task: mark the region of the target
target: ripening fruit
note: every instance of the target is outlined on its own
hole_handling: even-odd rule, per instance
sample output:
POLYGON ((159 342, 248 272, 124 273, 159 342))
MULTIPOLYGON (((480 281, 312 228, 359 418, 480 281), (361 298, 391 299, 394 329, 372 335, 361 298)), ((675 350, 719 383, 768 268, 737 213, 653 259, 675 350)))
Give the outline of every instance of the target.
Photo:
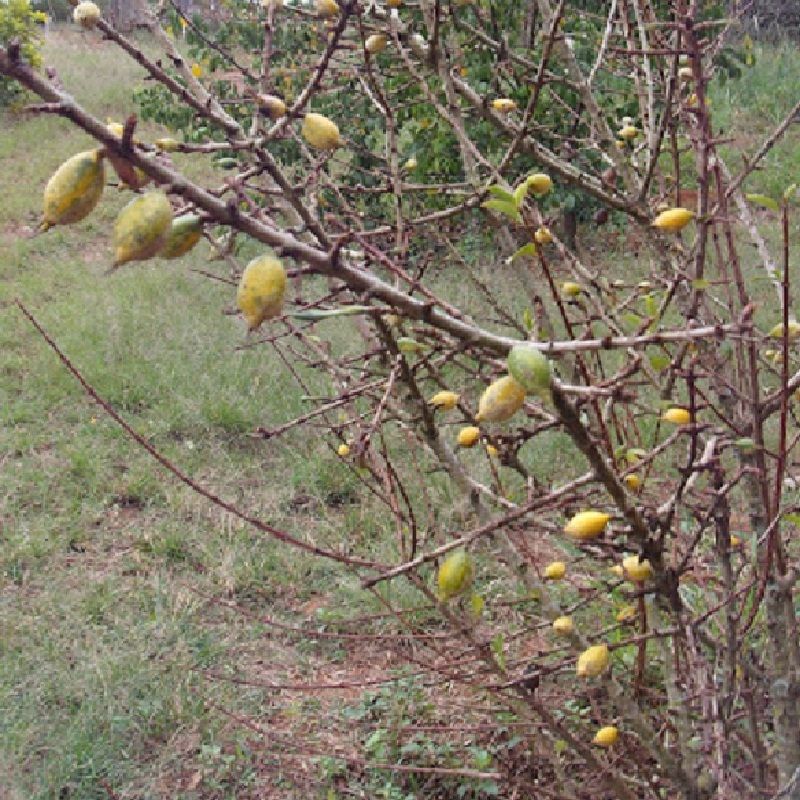
POLYGON ((548 397, 552 379, 550 362, 541 351, 530 343, 521 343, 513 346, 507 358, 507 365, 510 376, 528 393, 548 397))
POLYGON ((508 420, 523 407, 525 396, 525 390, 512 376, 507 375, 491 383, 483 393, 479 401, 478 412, 474 418, 480 422, 500 422, 508 420))
POLYGON ((741 547, 742 543, 742 539, 735 535, 731 535, 729 542, 730 548, 735 549, 741 547))
POLYGON ((266 320, 276 317, 281 314, 286 290, 287 276, 282 264, 275 256, 264 255, 249 262, 241 277, 237 292, 237 305, 248 324, 248 330, 255 330, 266 320))
POLYGON ((348 457, 350 453, 350 449, 349 445, 345 443, 341 443, 337 449, 337 454, 342 458, 348 457))
POLYGON ((692 417, 689 411, 684 408, 674 407, 666 410, 662 415, 661 419, 676 425, 685 425, 692 422, 692 417))
POLYGON ((552 188, 553 182, 549 175, 541 173, 537 173, 530 176, 525 180, 529 191, 535 196, 540 197, 546 195, 552 188))
POLYGON ((387 0, 386 4, 390 8, 397 8, 401 6, 402 4, 402 0, 387 0))
POLYGON ((175 152, 180 148, 181 144, 178 140, 168 137, 158 138, 154 143, 156 148, 163 152, 175 152))
POLYGON ((386 35, 382 34, 373 34, 368 37, 365 42, 365 51, 372 55, 375 55, 383 51, 386 47, 388 43, 388 39, 386 35))
POLYGON ((640 131, 634 126, 630 124, 626 124, 617 132, 617 136, 624 141, 630 141, 637 137, 640 131))
POLYGON ((446 601, 464 592, 471 583, 473 575, 473 563, 471 557, 463 550, 456 550, 448 556, 439 568, 437 577, 438 595, 442 601, 446 601))
POLYGON ((561 289, 562 293, 568 296, 572 297, 576 297, 581 293, 582 289, 581 285, 575 282, 566 281, 562 284, 561 289))
POLYGON ((652 222, 652 226, 657 228, 665 232, 679 232, 694 219, 695 213, 685 208, 677 207, 662 211, 652 222))
POLYGON ((568 635, 574 632, 574 624, 572 618, 568 616, 562 616, 555 619, 552 624, 553 631, 560 635, 568 635))
POLYGON ((278 119, 285 116, 287 110, 286 103, 279 97, 269 94, 258 94, 256 97, 258 104, 258 108, 260 113, 274 120, 278 119))
POLYGON ((416 169, 418 163, 416 157, 411 157, 405 162, 404 167, 405 169, 410 171, 416 169))
POLYGON ((331 150, 335 149, 343 144, 338 127, 335 123, 323 115, 314 112, 305 114, 302 130, 302 135, 311 146, 323 150, 331 150))
POLYGON ((553 239, 553 236, 550 230, 545 226, 541 226, 534 232, 534 239, 537 244, 542 245, 546 245, 552 243, 553 239))
POLYGON ((315 0, 315 7, 318 15, 322 17, 332 17, 338 15, 340 12, 340 8, 336 0, 315 0))
POLYGON ((77 222, 85 218, 95 207, 99 201, 105 185, 105 174, 101 150, 92 150, 76 154, 63 163, 49 179, 44 190, 42 230, 47 230, 56 225, 64 225, 77 222))
POLYGON ((452 410, 458 402, 460 395, 451 391, 444 390, 437 393, 430 398, 428 402, 435 407, 445 411, 452 410))
POLYGON ((629 580, 635 582, 644 582, 651 578, 653 574, 652 567, 648 559, 642 559, 637 555, 632 555, 623 559, 622 566, 625 577, 629 580))
POLYGON ((616 564, 609 568, 609 571, 617 577, 622 578, 624 577, 624 572, 621 565, 616 564))
MULTIPOLYGON (((786 334, 788 340, 793 341, 800 336, 800 323, 794 320, 790 320, 787 325, 786 334)), ((782 322, 777 324, 769 331, 768 336, 777 339, 782 339, 784 336, 784 326, 782 322)))
POLYGON ((199 216, 189 213, 181 216, 173 220, 166 242, 159 253, 160 258, 171 259, 176 259, 187 253, 195 246, 202 236, 202 223, 199 216))
POLYGON ((641 478, 636 474, 632 473, 625 476, 623 480, 626 486, 632 491, 637 491, 641 486, 641 478))
POLYGON ((614 726, 605 726, 598 730, 592 741, 593 744, 603 747, 611 747, 617 742, 619 735, 618 729, 614 726))
POLYGON ((487 454, 491 457, 499 457, 499 450, 495 446, 491 444, 486 444, 486 450, 487 454))
POLYGON ((544 578, 548 580, 559 580, 563 579, 566 573, 566 566, 564 562, 556 561, 547 565, 543 573, 544 578))
POLYGON ((564 528, 564 532, 573 538, 583 541, 593 539, 601 535, 605 529, 608 522, 611 518, 609 514, 592 510, 580 512, 573 517, 564 528))
POLYGON ((73 15, 74 21, 86 29, 90 29, 94 28, 101 16, 100 8, 93 2, 81 2, 74 8, 73 15))
POLYGON ((616 614, 615 618, 618 623, 628 622, 634 620, 638 615, 638 610, 636 605, 630 604, 622 607, 616 614))
POLYGON ((136 197, 123 208, 115 221, 113 233, 114 263, 115 267, 128 262, 146 260, 156 255, 162 248, 166 241, 170 231, 173 219, 171 203, 163 191, 154 191, 136 197))
POLYGON ((603 644, 590 647, 579 656, 577 663, 577 673, 578 677, 596 677, 606 670, 609 664, 609 651, 607 645, 603 644))
POLYGON ((457 438, 458 445, 465 448, 471 448, 477 443, 480 438, 480 429, 475 426, 466 426, 459 431, 457 438))
POLYGON ((517 104, 513 99, 507 98, 495 98, 491 104, 493 109, 499 113, 504 114, 509 113, 517 109, 517 104))
POLYGON ((426 349, 425 345, 410 337, 399 337, 397 340, 398 349, 403 353, 411 353, 420 352, 426 349))
POLYGON ((124 133, 124 127, 121 123, 109 119, 106 125, 106 129, 113 135, 117 138, 121 139, 124 133))

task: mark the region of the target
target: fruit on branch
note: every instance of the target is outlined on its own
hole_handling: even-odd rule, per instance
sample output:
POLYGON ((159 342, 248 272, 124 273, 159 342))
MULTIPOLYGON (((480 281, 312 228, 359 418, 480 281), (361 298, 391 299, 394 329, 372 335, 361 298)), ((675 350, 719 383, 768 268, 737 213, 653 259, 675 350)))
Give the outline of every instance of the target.
POLYGON ((526 180, 528 190, 535 196, 540 197, 546 195, 552 188, 553 182, 549 175, 541 173, 537 173, 529 176, 526 180))
POLYGON ((608 513, 589 510, 574 515, 564 528, 564 532, 573 538, 582 541, 595 539, 603 533, 611 517, 608 513))
POLYGON ((735 535, 731 535, 729 539, 729 545, 731 549, 736 549, 742 546, 742 539, 735 535))
POLYGON ((154 191, 134 198, 120 212, 115 222, 113 233, 114 267, 130 262, 146 260, 156 255, 166 242, 172 223, 172 209, 167 195, 160 191, 154 191))
POLYGON ((622 140, 626 142, 631 141, 637 137, 639 133, 639 129, 630 124, 626 124, 616 132, 620 140, 622 140))
POLYGON ((458 445, 464 448, 471 448, 480 440, 480 429, 475 426, 466 426, 460 430, 457 436, 458 445))
POLYGON ((525 396, 525 390, 511 375, 507 375, 491 383, 483 393, 479 401, 478 412, 474 418, 479 422, 502 422, 508 420, 523 407, 525 396))
POLYGON ((465 550, 456 550, 447 557, 438 570, 437 580, 439 600, 446 601, 457 596, 465 591, 470 585, 472 581, 474 570, 472 559, 465 550))
POLYGON ((194 214, 188 213, 173 220, 166 242, 159 254, 160 258, 171 259, 176 259, 186 254, 195 246, 202 236, 202 223, 200 217, 194 214))
POLYGON ((491 104, 493 109, 499 113, 506 114, 511 112, 517 109, 517 104, 513 99, 507 98, 495 98, 491 104))
POLYGON ((559 580, 563 579, 566 573, 566 566, 564 562, 560 561, 555 561, 548 564, 543 573, 544 578, 547 580, 559 580))
POLYGON ((552 379, 550 362, 541 351, 529 343, 519 343, 512 348, 507 359, 507 365, 510 376, 528 393, 537 395, 546 399, 550 397, 550 388, 552 379))
POLYGON ((579 656, 577 663, 577 673, 578 677, 595 677, 603 673, 607 668, 609 664, 609 651, 607 645, 603 644, 590 647, 579 656))
POLYGON ((258 94, 256 97, 258 104, 258 108, 260 113, 274 120, 278 119, 286 115, 287 108, 285 102, 280 98, 274 95, 268 94, 258 94))
POLYGON ((610 567, 609 571, 617 577, 622 579, 624 576, 624 572, 621 565, 617 564, 610 567))
POLYGON ((663 210, 652 222, 652 226, 662 231, 672 233, 680 231, 694 219, 695 215, 693 211, 680 207, 663 210))
POLYGON ((347 458, 350 454, 350 449, 349 445, 345 443, 341 443, 337 449, 337 454, 342 458, 347 458))
POLYGON ((336 0, 315 0, 315 6, 318 16, 325 18, 329 18, 338 15, 340 12, 340 8, 336 0))
POLYGON ((604 726, 598 730, 593 739, 592 743, 598 746, 605 747, 611 747, 617 742, 619 735, 618 729, 614 726, 604 726))
POLYGON ((582 289, 581 285, 575 282, 566 281, 562 284, 561 289, 562 293, 570 297, 575 297, 581 294, 582 289))
POLYGON ((95 27, 101 16, 100 8, 93 2, 81 2, 73 9, 73 20, 87 30, 95 27))
MULTIPOLYGON (((619 623, 629 622, 635 619, 638 615, 638 609, 636 605, 630 604, 622 607, 615 616, 616 621, 619 623)), ((619 567, 620 571, 621 567, 619 567)))
POLYGON ((569 616, 562 616, 555 619, 552 624, 552 628, 556 634, 565 636, 574 633, 574 624, 572 618, 569 616))
POLYGON ((301 133, 306 140, 312 147, 322 150, 334 150, 343 144, 338 127, 333 121, 321 114, 310 112, 305 115, 301 133))
POLYGON ((397 346, 401 353, 416 353, 424 351, 427 346, 410 337, 399 337, 397 340, 397 346))
POLYGON ((486 453, 491 457, 499 457, 499 450, 495 446, 491 444, 486 444, 486 453))
POLYGON ((163 137, 158 139, 154 143, 156 148, 163 152, 174 152, 180 149, 181 143, 176 139, 169 137, 163 137))
POLYGON ((534 239, 537 244, 542 245, 546 245, 552 243, 553 239, 553 236, 550 230, 545 226, 541 226, 534 232, 534 239))
MULTIPOLYGON (((793 341, 800 336, 800 324, 795 320, 789 320, 786 329, 786 337, 789 341, 793 341)), ((769 331, 768 336, 777 339, 784 339, 784 325, 782 322, 777 324, 769 331)))
POLYGON ((249 262, 242 274, 237 292, 237 304, 251 331, 257 329, 264 321, 280 315, 283 307, 287 282, 286 272, 280 260, 270 255, 265 255, 256 258, 249 262))
POLYGON ((413 53, 420 59, 426 59, 430 51, 429 45, 425 37, 418 33, 413 33, 409 38, 409 46, 413 53))
POLYGON ((451 391, 445 390, 437 393, 430 398, 428 402, 436 408, 446 411, 452 410, 458 402, 460 395, 451 391))
POLYGON ((625 476, 623 480, 626 486, 632 491, 637 491, 641 486, 641 478, 636 474, 632 473, 625 476))
POLYGON ((651 578, 653 574, 652 567, 648 559, 641 559, 639 555, 631 555, 623 559, 622 566, 625 577, 632 582, 644 582, 651 578))
POLYGON ((115 136, 116 138, 121 139, 124 133, 124 127, 121 123, 109 119, 106 124, 106 128, 108 132, 115 136))
POLYGON ((365 42, 365 51, 371 55, 377 55, 384 50, 388 43, 388 37, 384 34, 373 34, 368 37, 365 42))
POLYGON ((416 157, 411 157, 404 163, 404 169, 410 171, 416 169, 418 163, 416 157))
POLYGON ((102 151, 98 149, 76 154, 63 163, 49 179, 44 190, 42 230, 47 230, 53 226, 71 224, 82 220, 95 208, 102 194, 105 184, 105 175, 102 151))
POLYGON ((684 408, 674 407, 666 410, 662 415, 661 420, 677 425, 684 425, 692 423, 692 417, 689 411, 684 408))

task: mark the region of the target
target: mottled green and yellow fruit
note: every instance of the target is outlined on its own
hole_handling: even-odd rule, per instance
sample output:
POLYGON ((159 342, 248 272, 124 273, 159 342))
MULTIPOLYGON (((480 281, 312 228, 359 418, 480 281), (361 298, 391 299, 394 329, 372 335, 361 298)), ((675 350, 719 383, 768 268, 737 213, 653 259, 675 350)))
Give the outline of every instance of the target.
POLYGON ((679 207, 664 210, 652 221, 652 226, 662 231, 672 233, 679 232, 694 219, 695 214, 690 210, 679 207))
POLYGON ((436 408, 446 411, 454 409, 459 401, 460 395, 452 391, 444 390, 433 395, 428 402, 436 408))
POLYGON ((571 297, 575 297, 581 294, 582 289, 581 285, 575 282, 567 281, 562 284, 561 289, 562 293, 567 296, 571 297))
POLYGON ((535 196, 540 197, 546 195, 552 188, 553 182, 549 175, 541 173, 537 173, 529 176, 526 180, 528 190, 535 196))
POLYGON ((559 580, 563 579, 566 573, 566 566, 564 562, 556 561, 548 564, 543 573, 544 578, 548 580, 559 580))
POLYGON ((480 440, 480 429, 475 426, 466 426, 460 430, 457 437, 458 445, 464 448, 471 448, 480 440))
POLYGON ((320 114, 311 112, 305 115, 301 133, 306 140, 312 147, 322 150, 334 150, 343 144, 338 127, 333 121, 320 114))
POLYGON ((623 480, 626 486, 632 491, 638 491, 641 486, 641 479, 636 473, 632 473, 625 476, 623 480))
POLYGON ((510 376, 528 393, 545 397, 549 397, 552 378, 550 362, 540 350, 530 343, 514 344, 507 359, 507 365, 510 376))
POLYGON ((259 111, 270 118, 276 120, 284 116, 287 110, 286 103, 280 98, 274 95, 268 94, 259 94, 257 97, 259 111))
POLYGON ((617 742, 619 735, 618 729, 614 726, 604 726, 597 731, 592 741, 595 745, 603 747, 611 747, 617 742))
POLYGON ((337 449, 337 454, 342 458, 347 458, 350 454, 350 449, 349 445, 345 443, 341 443, 337 449))
POLYGON ((166 242, 159 253, 160 257, 167 259, 176 259, 186 254, 195 246, 202 236, 202 225, 200 217, 194 214, 188 213, 174 219, 171 226, 166 242))
POLYGON ((93 2, 79 2, 73 11, 73 17, 74 21, 86 29, 90 29, 95 27, 101 16, 100 8, 93 2))
POLYGON ((629 580, 635 582, 644 582, 651 578, 653 574, 652 567, 648 559, 642 559, 637 555, 631 555, 623 559, 622 566, 625 577, 629 580))
POLYGON ((491 383, 485 390, 480 399, 477 413, 475 419, 480 422, 500 422, 508 420, 523 407, 525 396, 525 390, 512 376, 507 375, 491 383))
POLYGON ((499 456, 499 450, 495 446, 491 444, 486 444, 486 453, 491 457, 495 458, 499 456))
POLYGON ((637 137, 640 131, 633 125, 627 124, 617 131, 617 135, 620 140, 626 141, 630 141, 637 137))
POLYGON ((692 422, 692 417, 689 411, 684 408, 674 407, 666 410, 662 415, 661 419, 667 422, 677 425, 685 425, 692 422))
POLYGON ((438 595, 442 601, 446 601, 464 592, 471 585, 474 569, 471 557, 463 550, 456 550, 450 554, 440 566, 437 577, 438 595))
MULTIPOLYGON (((786 336, 789 341, 793 341, 800 336, 800 323, 795 320, 789 320, 789 321, 786 327, 786 336)), ((772 327, 768 334, 771 338, 780 339, 784 338, 784 326, 782 322, 772 327)))
POLYGON ((95 208, 102 194, 105 183, 105 174, 101 150, 93 150, 76 154, 62 164, 50 178, 44 190, 42 230, 46 230, 53 226, 71 224, 82 220, 95 208))
POLYGON ((564 528, 564 532, 573 538, 582 541, 594 539, 601 535, 604 531, 611 517, 608 513, 590 510, 581 512, 572 517, 564 528))
POLYGON ((327 18, 335 16, 340 13, 340 8, 336 0, 315 0, 315 6, 318 16, 327 18))
POLYGON ((615 616, 616 621, 619 623, 625 623, 634 620, 638 615, 638 610, 636 605, 630 604, 622 607, 615 616))
POLYGON ((577 663, 577 675, 580 677, 595 677, 603 673, 607 668, 609 664, 609 651, 607 645, 603 644, 590 647, 579 656, 577 663))
POLYGON ((545 226, 541 226, 534 232, 534 241, 540 245, 546 245, 552 243, 554 237, 549 229, 545 226))
POLYGON ((286 272, 280 260, 270 255, 264 255, 249 262, 241 277, 237 293, 237 305, 248 325, 248 330, 256 330, 264 321, 280 315, 283 307, 287 283, 286 272))
POLYGON ((506 114, 517 109, 517 104, 513 99, 507 98, 495 98, 491 104, 493 109, 499 113, 506 114))
POLYGON ((384 50, 388 43, 388 37, 384 34, 373 34, 368 37, 365 42, 365 51, 371 55, 377 55, 384 50))
POLYGON ((172 223, 172 208, 166 195, 159 190, 138 196, 129 202, 122 210, 115 221, 113 234, 114 266, 119 266, 129 262, 146 260, 156 255, 166 242, 172 223))
POLYGON ((555 619, 552 624, 552 628, 556 634, 565 636, 574 633, 574 624, 572 618, 569 616, 562 616, 555 619))
POLYGON ((418 165, 417 158, 413 157, 408 158, 404 165, 404 169, 411 171, 415 169, 418 165))
POLYGON ((180 149, 181 142, 171 137, 164 137, 157 139, 154 143, 156 148, 163 152, 174 152, 180 149))

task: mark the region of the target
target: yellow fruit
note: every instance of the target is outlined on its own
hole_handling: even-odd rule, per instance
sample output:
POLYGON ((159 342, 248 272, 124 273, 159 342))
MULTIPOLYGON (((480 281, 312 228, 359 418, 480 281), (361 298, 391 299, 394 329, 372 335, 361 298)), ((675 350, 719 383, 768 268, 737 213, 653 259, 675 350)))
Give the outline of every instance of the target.
POLYGON ((652 567, 648 559, 642 559, 637 555, 632 555, 623 559, 622 566, 625 577, 629 580, 635 582, 644 582, 653 576, 653 572, 652 567))
POLYGON ((504 114, 509 113, 517 109, 517 104, 513 99, 505 98, 498 98, 493 100, 491 104, 493 109, 499 113, 504 114))
POLYGON ((690 412, 684 408, 674 407, 665 411, 662 415, 661 419, 676 425, 685 425, 692 422, 692 418, 690 412))
POLYGON ((466 448, 470 448, 476 444, 480 438, 480 431, 478 427, 472 426, 468 426, 461 429, 458 434, 457 439, 459 446, 466 448))
POLYGON ((44 191, 42 229, 46 230, 53 226, 70 224, 82 220, 95 208, 102 194, 105 184, 104 166, 100 149, 78 153, 63 163, 49 179, 44 191))
POLYGON ((548 564, 543 573, 545 579, 552 580, 560 580, 566 575, 566 565, 560 561, 556 561, 548 564))
POLYGON ((561 289, 563 294, 572 297, 578 296, 582 292, 582 287, 577 283, 568 281, 563 283, 561 289))
POLYGON ((686 104, 690 107, 697 105, 698 101, 698 96, 696 93, 692 93, 687 99, 686 104))
POLYGON ((574 630, 574 626, 572 618, 568 616, 562 616, 555 619, 552 624, 552 627, 555 632, 560 635, 570 635, 574 630))
POLYGON ((624 577, 624 572, 621 565, 615 565, 609 568, 609 570, 611 573, 620 578, 624 577))
POLYGON ((454 409, 461 395, 454 392, 445 390, 437 393, 430 398, 428 402, 435 407, 446 411, 454 409))
POLYGON ((191 74, 198 80, 203 74, 203 67, 198 63, 196 62, 191 65, 191 74))
POLYGON ((121 123, 111 120, 109 120, 106 125, 106 129, 113 135, 117 138, 121 139, 123 135, 124 131, 124 127, 121 123))
POLYGON ((181 144, 178 140, 168 137, 164 137, 156 140, 155 143, 156 148, 164 152, 172 152, 176 151, 180 148, 181 144))
POLYGON ((386 47, 388 43, 388 39, 386 35, 382 34, 373 34, 368 37, 365 42, 365 51, 372 55, 375 55, 383 51, 386 47))
POLYGON ((736 549, 734 548, 739 548, 742 544, 742 539, 735 535, 730 535, 730 547, 736 549))
POLYGON ((248 324, 249 330, 255 330, 266 320, 279 316, 282 310, 286 290, 287 278, 283 265, 278 259, 270 255, 264 255, 249 262, 241 277, 237 293, 237 305, 248 324))
POLYGON ((287 110, 286 103, 280 98, 274 95, 268 94, 258 94, 257 99, 259 111, 266 116, 272 119, 278 119, 285 116, 287 110))
POLYGON ((186 254, 195 246, 202 236, 202 224, 200 219, 197 215, 189 213, 181 216, 173 220, 166 242, 159 253, 160 258, 171 259, 176 259, 186 254))
POLYGON ((537 229, 534 234, 534 239, 537 244, 542 245, 547 245, 553 241, 553 236, 550 230, 547 227, 543 226, 537 229))
POLYGON ((492 444, 486 444, 486 450, 487 454, 491 457, 498 457, 499 453, 498 449, 492 444))
POLYGON ((629 141, 637 137, 640 131, 633 125, 627 124, 622 127, 617 133, 617 135, 620 139, 625 141, 629 141))
POLYGON ((322 17, 332 17, 338 15, 340 12, 340 8, 336 0, 315 0, 315 7, 318 15, 322 17))
POLYGON ((637 475, 632 473, 625 476, 623 480, 627 487, 632 491, 637 491, 641 486, 641 478, 637 475))
POLYGON ((598 730, 592 741, 596 745, 603 747, 611 747, 617 742, 619 735, 618 729, 614 726, 605 726, 598 730))
POLYGON ((401 6, 402 4, 402 0, 387 0, 387 3, 386 3, 389 8, 397 8, 401 6))
POLYGON ((607 646, 604 644, 590 647, 581 654, 577 662, 577 675, 580 677, 596 677, 606 670, 609 664, 609 651, 607 646))
POLYGON ((536 196, 545 196, 552 188, 553 182, 549 175, 541 173, 537 173, 530 176, 525 180, 529 191, 536 196))
POLYGON ((101 16, 100 8, 93 2, 79 2, 73 11, 73 18, 76 23, 87 29, 94 28, 101 16))
MULTIPOLYGON (((794 320, 790 320, 787 325, 786 334, 788 340, 793 341, 800 336, 800 323, 794 320)), ((784 336, 784 327, 783 323, 778 323, 769 331, 768 336, 777 339, 782 339, 784 336)))
POLYGON ((398 349, 403 353, 412 353, 424 351, 426 346, 410 337, 399 337, 397 340, 398 349))
POLYGON ((615 141, 615 145, 617 149, 621 150, 625 148, 626 144, 626 142, 619 139, 615 141))
POLYGON ((172 209, 167 195, 160 191, 154 191, 134 198, 122 210, 115 221, 113 235, 114 267, 128 262, 145 260, 156 255, 166 242, 172 223, 172 209))
POLYGON ((501 422, 509 419, 524 406, 525 391, 512 376, 507 375, 491 383, 485 390, 479 401, 478 412, 475 417, 478 422, 501 422))
POLYGON ((411 157, 405 162, 404 167, 408 171, 416 169, 418 163, 416 158, 411 157))
POLYGON ((337 453, 340 457, 345 458, 350 455, 350 447, 345 443, 341 443, 337 449, 337 453))
POLYGON ((311 112, 305 115, 302 130, 302 135, 311 146, 323 150, 332 150, 342 145, 342 141, 338 127, 335 123, 323 115, 311 112))
POLYGON ((608 522, 611 518, 611 515, 601 512, 591 510, 578 513, 572 518, 564 528, 565 533, 578 540, 590 540, 595 538, 602 534, 605 529, 608 522))
POLYGON ((550 362, 539 349, 529 343, 519 343, 512 348, 507 359, 508 374, 523 388, 525 392, 542 396, 548 397, 552 379, 550 362))
POLYGON ((438 595, 441 600, 446 601, 464 592, 471 583, 473 575, 473 565, 471 557, 463 550, 456 550, 448 556, 439 568, 437 577, 438 595))
POLYGON ((615 617, 616 621, 620 623, 632 621, 634 619, 638 616, 638 611, 637 606, 631 604, 623 607, 618 611, 615 617))
POLYGON ((694 212, 684 208, 677 207, 662 211, 652 222, 652 226, 666 232, 678 232, 691 222, 695 215, 694 212))

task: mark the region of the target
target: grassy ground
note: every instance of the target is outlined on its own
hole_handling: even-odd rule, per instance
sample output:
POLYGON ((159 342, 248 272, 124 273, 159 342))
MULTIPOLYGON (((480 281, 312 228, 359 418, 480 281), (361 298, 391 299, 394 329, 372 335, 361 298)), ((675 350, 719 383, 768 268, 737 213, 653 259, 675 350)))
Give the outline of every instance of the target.
MULTIPOLYGON (((103 277, 109 262, 108 233, 124 195, 109 189, 99 211, 81 225, 32 238, 45 179, 63 159, 91 143, 64 121, 44 117, 2 120, 0 134, 0 462, 0 798, 209 798, 292 795, 288 786, 298 764, 282 761, 264 764, 248 732, 214 707, 259 714, 297 728, 320 701, 312 697, 275 697, 264 689, 208 680, 203 670, 222 670, 234 660, 277 678, 314 675, 321 657, 347 659, 351 670, 367 669, 372 653, 339 653, 303 644, 273 646, 259 623, 227 613, 207 600, 218 593, 288 617, 299 610, 333 614, 357 596, 354 583, 273 544, 169 478, 91 403, 11 302, 17 297, 27 304, 95 387, 143 434, 191 475, 274 523, 312 533, 322 544, 336 530, 369 537, 377 525, 351 477, 325 441, 291 436, 269 446, 246 435, 259 425, 277 424, 302 410, 301 393, 280 381, 282 366, 269 348, 241 349, 244 329, 235 317, 220 312, 232 303, 230 289, 190 271, 206 265, 206 248, 177 265, 153 262, 103 277)), ((140 72, 106 46, 95 45, 88 59, 84 38, 71 32, 52 41, 46 56, 79 100, 100 116, 120 119, 130 112, 130 89, 143 79, 140 72)), ((786 49, 779 57, 760 60, 749 81, 717 88, 713 99, 723 125, 730 123, 753 140, 790 105, 800 70, 797 54, 786 49)), ((753 190, 776 192, 800 162, 797 136, 777 148, 753 190)))

